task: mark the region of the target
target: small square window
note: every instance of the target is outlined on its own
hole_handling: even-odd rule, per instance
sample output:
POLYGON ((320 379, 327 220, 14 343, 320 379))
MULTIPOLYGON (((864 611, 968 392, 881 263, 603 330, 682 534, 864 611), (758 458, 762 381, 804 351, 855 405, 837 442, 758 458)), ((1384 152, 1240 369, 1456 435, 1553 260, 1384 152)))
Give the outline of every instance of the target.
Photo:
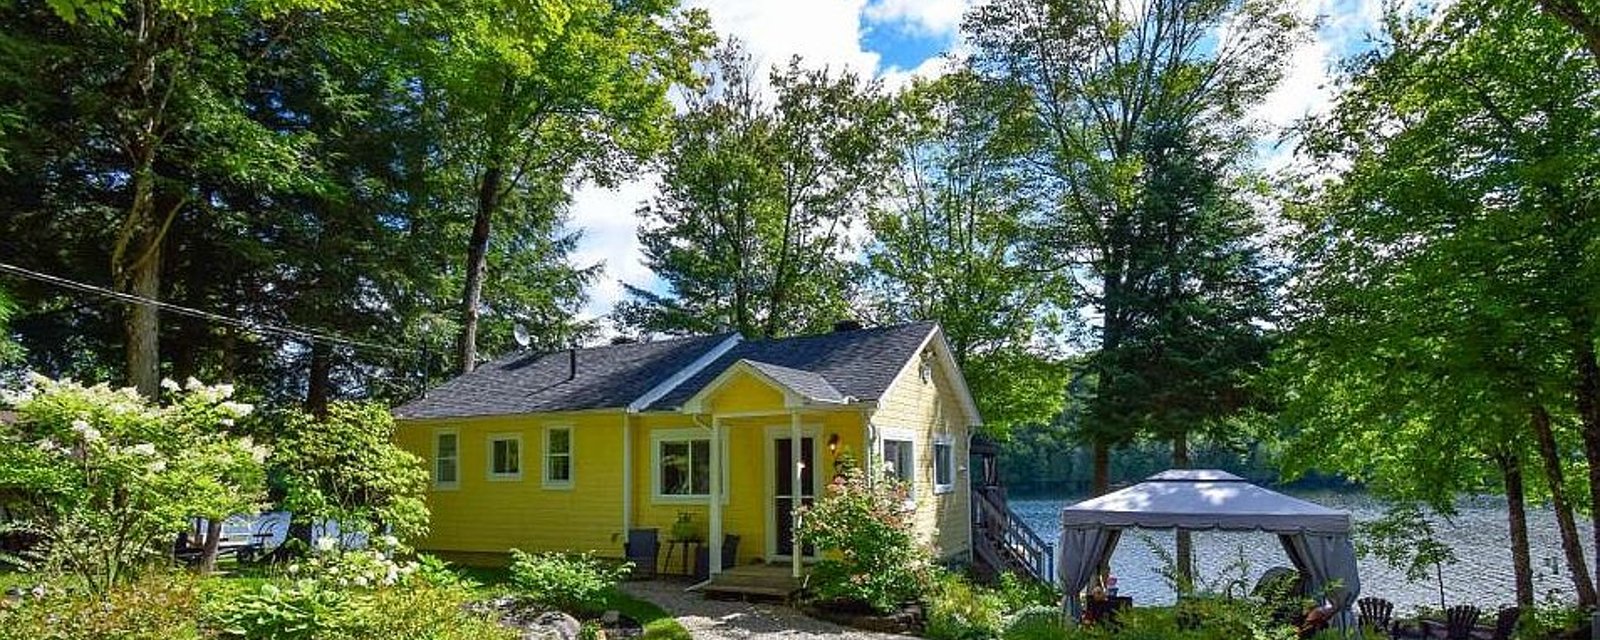
POLYGON ((521 436, 513 434, 501 434, 489 436, 489 476, 491 480, 521 480, 521 436))
POLYGON ((910 485, 914 483, 915 475, 915 467, 914 444, 909 440, 884 439, 883 444, 883 459, 889 474, 910 485))

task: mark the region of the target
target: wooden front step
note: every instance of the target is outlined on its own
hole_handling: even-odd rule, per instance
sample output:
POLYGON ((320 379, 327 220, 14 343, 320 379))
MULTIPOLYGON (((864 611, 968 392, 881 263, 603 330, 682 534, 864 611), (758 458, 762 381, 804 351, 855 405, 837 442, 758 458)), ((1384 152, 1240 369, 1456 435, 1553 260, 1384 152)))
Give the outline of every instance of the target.
POLYGON ((744 599, 755 598, 785 600, 791 600, 803 587, 803 578, 792 578, 790 566, 756 564, 734 567, 714 576, 706 582, 690 587, 690 591, 697 591, 709 597, 744 599))

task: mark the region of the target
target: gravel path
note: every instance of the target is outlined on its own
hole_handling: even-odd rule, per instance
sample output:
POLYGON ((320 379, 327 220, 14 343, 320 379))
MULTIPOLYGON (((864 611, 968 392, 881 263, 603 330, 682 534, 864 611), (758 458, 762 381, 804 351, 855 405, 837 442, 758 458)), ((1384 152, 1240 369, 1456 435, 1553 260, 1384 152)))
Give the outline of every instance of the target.
POLYGON ((659 581, 623 582, 622 589, 631 595, 655 603, 672 614, 696 638, 711 640, 783 639, 806 640, 828 638, 841 638, 847 640, 896 640, 910 637, 891 634, 870 632, 847 628, 808 617, 791 608, 778 605, 704 599, 699 593, 685 593, 683 584, 659 581))

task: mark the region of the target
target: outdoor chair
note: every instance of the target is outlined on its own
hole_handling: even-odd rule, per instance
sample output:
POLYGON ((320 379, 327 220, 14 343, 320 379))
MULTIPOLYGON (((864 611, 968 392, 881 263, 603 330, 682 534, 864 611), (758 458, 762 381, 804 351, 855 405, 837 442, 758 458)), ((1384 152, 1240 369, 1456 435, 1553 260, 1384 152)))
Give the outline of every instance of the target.
POLYGON ((1357 602, 1359 627, 1363 629, 1370 629, 1391 637, 1393 627, 1392 623, 1393 603, 1385 599, 1376 597, 1362 597, 1357 602))
POLYGON ((1510 640, 1520 618, 1522 611, 1520 607, 1508 607, 1500 610, 1497 614, 1494 628, 1492 632, 1478 631, 1473 633, 1472 637, 1479 640, 1510 640))
MULTIPOLYGON (((735 566, 740 539, 739 535, 724 534, 722 544, 722 569, 725 570, 735 566)), ((696 550, 695 571, 695 580, 704 581, 710 578, 710 569, 709 548, 702 546, 696 550)))
POLYGON ((643 579, 655 578, 658 568, 657 564, 660 550, 659 530, 655 528, 633 529, 628 531, 627 540, 624 544, 625 557, 633 565, 632 576, 643 579))
POLYGON ((1436 628, 1433 634, 1434 638, 1442 638, 1446 640, 1471 640, 1471 636, 1481 612, 1476 607, 1468 605, 1458 605, 1445 610, 1445 623, 1442 629, 1436 628))

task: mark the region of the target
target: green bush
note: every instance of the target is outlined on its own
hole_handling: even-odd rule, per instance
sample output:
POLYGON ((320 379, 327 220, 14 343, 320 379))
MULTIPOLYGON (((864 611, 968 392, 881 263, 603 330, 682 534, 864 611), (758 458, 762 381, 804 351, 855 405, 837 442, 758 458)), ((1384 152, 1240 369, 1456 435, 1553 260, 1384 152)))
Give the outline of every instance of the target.
POLYGON ((832 554, 814 565, 810 580, 813 596, 820 600, 842 600, 862 603, 879 611, 890 611, 920 598, 927 586, 932 567, 928 551, 917 541, 907 504, 909 493, 904 483, 886 473, 870 476, 856 465, 846 463, 839 479, 828 486, 823 496, 801 513, 799 533, 804 541, 832 554))
POLYGON ((325 581, 302 579, 288 585, 268 583, 218 602, 210 614, 212 625, 221 637, 248 640, 360 640, 372 638, 400 638, 430 640, 507 640, 517 637, 516 633, 486 617, 470 613, 465 606, 475 596, 469 588, 459 584, 439 584, 418 574, 390 588, 362 589, 338 588, 325 581))
POLYGON ((286 415, 269 464, 273 476, 283 484, 283 508, 293 513, 296 523, 304 526, 312 522, 335 521, 342 533, 357 532, 372 535, 386 530, 404 541, 413 541, 427 532, 429 515, 424 498, 428 475, 423 460, 399 447, 394 440, 395 426, 389 410, 380 403, 333 402, 323 418, 293 410, 286 415))
POLYGON ((999 637, 1003 628, 1004 601, 997 593, 977 588, 956 574, 944 574, 937 578, 924 603, 926 616, 925 636, 934 640, 986 640, 999 637))
POLYGON ((1064 620, 1065 612, 1057 605, 1036 605, 1025 607, 1008 616, 1002 637, 1006 640, 1064 640, 1070 636, 1064 620))
POLYGON ((122 582, 100 595, 78 590, 46 589, 41 596, 31 596, 16 602, 0 600, 0 640, 190 640, 202 637, 197 623, 200 595, 194 578, 186 574, 153 572, 130 582, 122 582))
POLYGON ((215 622, 224 636, 254 640, 311 640, 332 635, 355 619, 357 603, 347 594, 338 590, 325 588, 315 580, 303 579, 285 587, 270 583, 264 584, 254 591, 241 594, 219 605, 215 613, 215 622))
POLYGON ((597 559, 588 554, 572 554, 552 553, 530 554, 515 549, 511 551, 513 560, 510 570, 510 581, 529 601, 540 606, 573 614, 590 613, 604 601, 607 591, 616 586, 627 573, 629 566, 612 564, 597 559))

